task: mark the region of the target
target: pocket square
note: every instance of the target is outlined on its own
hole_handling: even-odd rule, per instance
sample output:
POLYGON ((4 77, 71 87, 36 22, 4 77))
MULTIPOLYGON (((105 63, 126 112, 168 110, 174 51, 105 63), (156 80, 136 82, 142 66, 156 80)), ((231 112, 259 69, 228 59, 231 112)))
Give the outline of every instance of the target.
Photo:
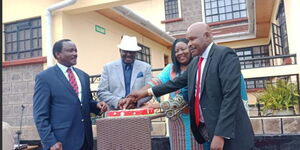
POLYGON ((143 77, 143 72, 139 72, 137 75, 137 78, 143 77))

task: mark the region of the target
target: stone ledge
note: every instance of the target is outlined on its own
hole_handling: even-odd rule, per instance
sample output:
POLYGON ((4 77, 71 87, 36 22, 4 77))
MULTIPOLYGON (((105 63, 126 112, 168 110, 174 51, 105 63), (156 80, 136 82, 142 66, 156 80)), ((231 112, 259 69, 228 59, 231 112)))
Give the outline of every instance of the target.
MULTIPOLYGON (((269 135, 289 135, 300 134, 300 116, 291 116, 287 117, 266 117, 254 118, 250 118, 253 129, 256 136, 269 135)), ((22 132, 21 139, 24 140, 38 140, 40 139, 35 126, 23 126, 22 128, 22 132)), ((164 122, 152 122, 152 128, 151 135, 154 136, 165 136, 167 131, 167 124, 164 122)), ((93 133, 95 139, 97 137, 96 126, 97 125, 93 125, 93 133)), ((13 126, 13 135, 16 136, 15 132, 20 129, 19 128, 18 126, 13 126)))
POLYGON ((294 134, 300 134, 300 116, 289 116, 285 117, 266 117, 250 118, 253 129, 255 134, 258 135, 263 135, 261 134, 269 135, 294 134))

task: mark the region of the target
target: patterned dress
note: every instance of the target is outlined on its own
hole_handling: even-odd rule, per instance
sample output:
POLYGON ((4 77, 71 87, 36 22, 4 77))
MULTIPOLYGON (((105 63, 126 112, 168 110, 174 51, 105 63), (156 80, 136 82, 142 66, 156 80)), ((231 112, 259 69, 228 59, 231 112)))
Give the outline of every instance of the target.
MULTIPOLYGON (((197 143, 197 142, 193 136, 190 126, 190 118, 189 109, 186 107, 180 115, 175 119, 174 120, 168 119, 169 121, 170 140, 171 150, 204 150, 202 145, 197 143)), ((153 86, 165 83, 169 81, 170 80, 172 80, 179 75, 174 72, 172 68, 174 64, 168 64, 159 74, 157 77, 148 82, 149 85, 153 86)), ((173 98, 174 97, 178 94, 182 95, 185 98, 187 98, 187 88, 183 88, 179 90, 171 93, 168 95, 173 98)), ((160 98, 156 99, 160 102, 160 98)))

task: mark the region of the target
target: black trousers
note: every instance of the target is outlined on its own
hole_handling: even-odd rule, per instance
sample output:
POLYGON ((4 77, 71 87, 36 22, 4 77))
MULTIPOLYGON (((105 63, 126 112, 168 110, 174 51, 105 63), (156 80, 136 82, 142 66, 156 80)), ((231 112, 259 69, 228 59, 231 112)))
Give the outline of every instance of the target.
POLYGON ((93 149, 92 145, 89 145, 87 140, 86 135, 84 141, 84 142, 81 148, 79 149, 82 150, 93 150, 93 149))

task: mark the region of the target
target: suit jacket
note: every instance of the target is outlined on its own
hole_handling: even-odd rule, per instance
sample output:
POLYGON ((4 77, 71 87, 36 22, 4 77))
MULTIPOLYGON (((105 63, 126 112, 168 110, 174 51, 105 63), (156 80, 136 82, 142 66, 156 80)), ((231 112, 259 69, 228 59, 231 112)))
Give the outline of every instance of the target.
MULTIPOLYGON (((214 135, 226 137, 231 139, 225 139, 224 150, 246 150, 251 148, 254 143, 254 135, 250 120, 246 112, 241 99, 240 88, 240 76, 241 78, 240 64, 237 56, 233 50, 227 47, 219 46, 213 44, 210 51, 202 74, 200 103, 201 105, 202 113, 209 136, 209 140, 211 141, 214 135)), ((195 89, 197 69, 197 65, 199 60, 199 56, 196 56, 189 65, 187 71, 179 77, 167 83, 153 88, 153 92, 157 96, 176 90, 183 87, 188 86, 188 101, 190 109, 192 131, 194 136, 199 143, 204 143, 204 138, 200 135, 195 123, 194 106, 195 89)))
POLYGON ((62 142, 63 148, 65 150, 76 150, 80 149, 84 142, 84 138, 86 137, 89 145, 93 146, 93 140, 90 115, 91 111, 97 114, 100 113, 96 106, 97 102, 92 99, 90 88, 89 75, 79 69, 75 68, 74 69, 81 82, 82 96, 81 102, 68 80, 57 65, 47 69, 36 75, 35 82, 35 86, 33 100, 33 114, 35 123, 43 145, 44 149, 48 149, 57 142, 62 142))
MULTIPOLYGON (((100 100, 106 102, 109 106, 110 104, 111 109, 117 109, 118 103, 120 99, 124 98, 126 93, 125 86, 123 68, 121 59, 113 62, 104 65, 103 71, 101 75, 101 78, 100 83, 98 87, 97 93, 98 97, 100 100)), ((130 86, 130 92, 132 92, 140 89, 146 85, 148 81, 152 79, 151 69, 150 65, 144 62, 137 60, 135 60, 133 65, 130 86)), ((152 98, 150 97, 146 97, 138 102, 138 106, 139 106, 148 101, 152 98)))

